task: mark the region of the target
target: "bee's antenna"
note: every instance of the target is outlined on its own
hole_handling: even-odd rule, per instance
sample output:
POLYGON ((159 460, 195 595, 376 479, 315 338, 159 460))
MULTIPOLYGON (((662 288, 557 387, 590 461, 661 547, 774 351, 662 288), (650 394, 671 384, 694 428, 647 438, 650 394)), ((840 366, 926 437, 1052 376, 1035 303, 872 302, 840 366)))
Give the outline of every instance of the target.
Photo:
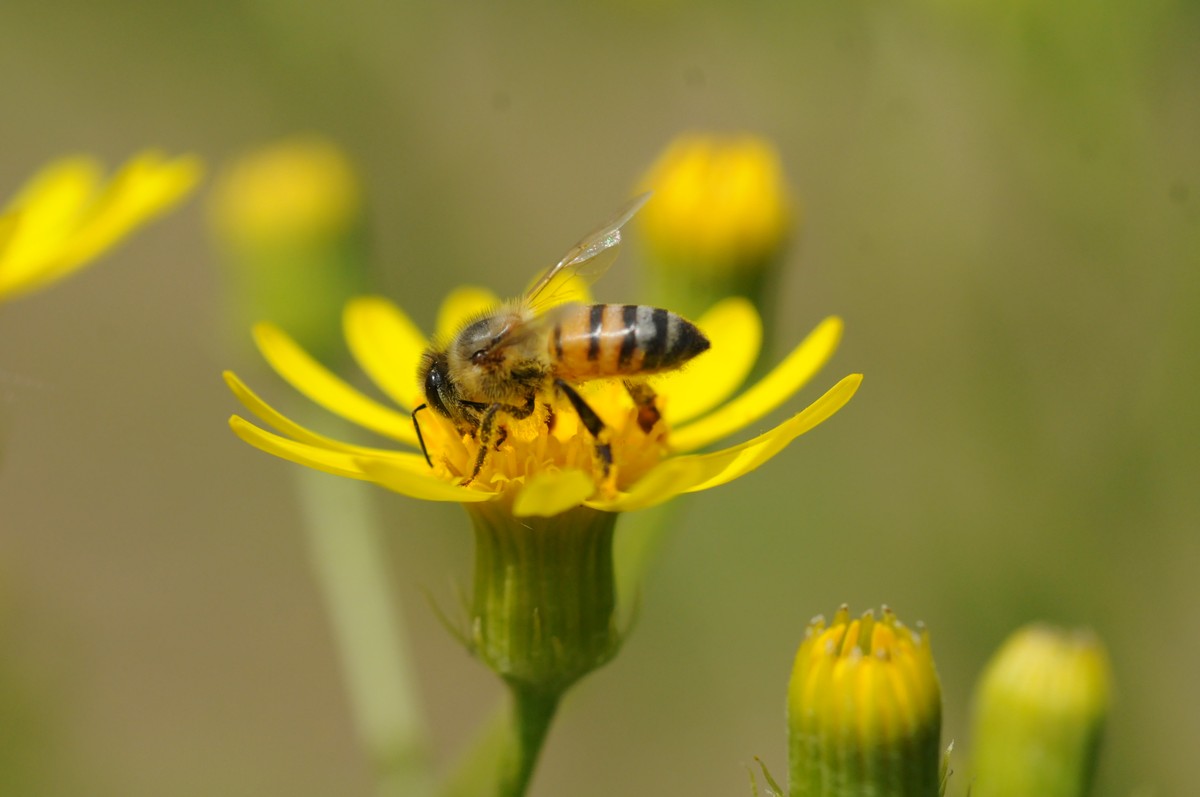
POLYGON ((411 414, 413 423, 421 450, 430 468, 432 468, 432 462, 427 450, 419 424, 417 421, 417 412, 428 408, 428 404, 424 403, 414 409, 411 414))

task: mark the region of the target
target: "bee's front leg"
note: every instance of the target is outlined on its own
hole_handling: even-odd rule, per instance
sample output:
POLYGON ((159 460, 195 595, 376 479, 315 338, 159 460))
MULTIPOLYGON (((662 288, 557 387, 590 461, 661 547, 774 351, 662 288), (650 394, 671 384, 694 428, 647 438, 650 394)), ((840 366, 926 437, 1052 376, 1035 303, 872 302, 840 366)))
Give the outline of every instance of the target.
POLYGON ((529 417, 533 412, 536 406, 536 396, 531 393, 524 405, 514 405, 495 403, 488 405, 481 416, 477 434, 477 440, 479 446, 471 476, 463 482, 461 486, 467 486, 476 478, 481 471, 489 452, 492 436, 495 430, 498 413, 503 412, 515 419, 519 420, 529 417))

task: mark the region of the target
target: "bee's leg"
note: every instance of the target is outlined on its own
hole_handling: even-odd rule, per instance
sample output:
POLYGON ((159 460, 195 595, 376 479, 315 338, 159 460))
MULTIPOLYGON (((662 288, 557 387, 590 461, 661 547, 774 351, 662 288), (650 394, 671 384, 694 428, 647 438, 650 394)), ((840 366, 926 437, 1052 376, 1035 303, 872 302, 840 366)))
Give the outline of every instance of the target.
POLYGON ((489 449, 489 444, 495 422, 496 416, 504 405, 496 403, 488 406, 481 416, 476 436, 479 446, 475 462, 470 476, 463 482, 463 486, 469 485, 479 474, 486 460, 489 449))
POLYGON ((603 472, 607 477, 613 461, 611 444, 608 442, 605 424, 574 388, 561 379, 556 379, 554 384, 556 388, 565 395, 579 416, 584 426, 596 441, 596 451, 603 464, 603 472))
POLYGON ((536 393, 531 392, 527 398, 526 403, 520 406, 512 405, 506 405, 504 408, 507 413, 516 420, 522 420, 529 417, 536 410, 536 393))
POLYGON ((546 401, 543 405, 546 411, 546 417, 545 422, 548 432, 553 432, 556 424, 556 416, 552 404, 546 401))
POLYGON ((661 418, 661 414, 655 403, 657 396, 654 390, 644 382, 625 380, 624 385, 636 405, 638 412, 637 421, 639 426, 645 434, 649 434, 655 425, 661 418))

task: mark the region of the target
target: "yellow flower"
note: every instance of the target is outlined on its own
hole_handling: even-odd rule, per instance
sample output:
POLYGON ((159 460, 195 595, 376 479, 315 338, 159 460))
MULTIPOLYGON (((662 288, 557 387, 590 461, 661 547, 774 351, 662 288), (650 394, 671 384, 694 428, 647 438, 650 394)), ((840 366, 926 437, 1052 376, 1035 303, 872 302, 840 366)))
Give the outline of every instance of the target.
MULTIPOLYGON (((276 326, 262 324, 253 330, 258 347, 271 366, 292 386, 325 409, 408 447, 407 451, 351 445, 311 432, 273 409, 230 372, 225 379, 248 410, 282 434, 268 432, 235 415, 231 428, 248 443, 284 459, 339 475, 366 480, 415 498, 465 503, 498 501, 515 516, 554 516, 581 505, 605 512, 623 512, 656 505, 677 495, 722 485, 760 466, 797 437, 830 417, 853 396, 862 375, 848 375, 810 406, 773 429, 732 448, 702 455, 696 451, 763 418, 804 385, 834 352, 843 328, 839 318, 827 318, 763 380, 730 401, 754 362, 761 339, 761 322, 749 302, 733 298, 717 305, 697 321, 713 347, 679 372, 654 378, 662 419, 646 434, 638 424, 638 412, 617 380, 585 383, 580 391, 612 433, 612 466, 607 475, 595 456, 595 444, 567 402, 548 396, 542 398, 553 405, 553 424, 542 410, 523 421, 504 419, 504 431, 477 477, 464 486, 478 452, 476 440, 460 434, 433 411, 417 416, 433 467, 421 455, 410 411, 424 400, 416 376, 419 361, 429 342, 404 313, 383 298, 361 298, 346 305, 343 328, 350 350, 369 377, 398 407, 389 406, 360 392, 312 359, 276 326)), ((496 296, 468 287, 452 293, 440 310, 436 336, 444 341, 469 320, 497 304, 496 296)))
POLYGON ((789 794, 834 797, 869 794, 885 797, 926 797, 939 793, 940 690, 926 630, 909 631, 886 606, 877 621, 871 612, 853 620, 843 604, 828 625, 821 616, 813 620, 796 655, 788 695, 789 754, 790 768, 789 794))
POLYGON ((174 206, 197 184, 202 170, 197 159, 187 156, 169 160, 157 152, 144 152, 128 162, 106 183, 99 163, 87 157, 67 158, 52 164, 27 183, 0 215, 0 302, 30 292, 62 278, 104 253, 137 227, 174 206))

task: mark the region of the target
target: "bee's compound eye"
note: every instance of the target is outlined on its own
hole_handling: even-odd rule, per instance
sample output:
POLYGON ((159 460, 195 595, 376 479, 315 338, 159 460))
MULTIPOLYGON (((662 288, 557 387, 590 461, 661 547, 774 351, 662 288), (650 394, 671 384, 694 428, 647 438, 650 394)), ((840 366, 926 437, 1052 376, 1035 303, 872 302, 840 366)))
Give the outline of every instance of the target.
POLYGON ((475 364, 479 364, 483 362, 487 355, 486 350, 478 350, 473 352, 471 356, 471 361, 475 364))
POLYGON ((441 392, 446 380, 442 371, 444 365, 436 361, 426 376, 425 383, 425 393, 428 404, 443 415, 449 417, 449 413, 442 399, 441 392))

